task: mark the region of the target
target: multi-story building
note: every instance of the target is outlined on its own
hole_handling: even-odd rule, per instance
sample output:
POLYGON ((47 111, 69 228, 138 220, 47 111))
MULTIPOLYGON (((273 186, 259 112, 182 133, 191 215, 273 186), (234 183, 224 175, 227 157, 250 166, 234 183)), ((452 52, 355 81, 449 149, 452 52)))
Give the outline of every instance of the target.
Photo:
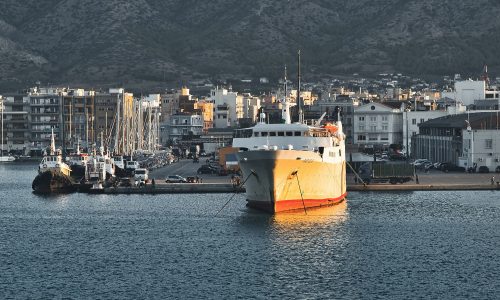
POLYGON ((66 90, 59 88, 38 88, 37 87, 30 89, 29 94, 31 122, 30 125, 32 148, 32 152, 40 154, 50 145, 52 130, 54 134, 56 142, 59 146, 62 146, 61 142, 62 132, 62 111, 61 107, 63 94, 66 90))
POLYGON ((210 99, 214 104, 215 112, 214 116, 216 117, 215 124, 216 127, 225 125, 225 122, 217 122, 219 116, 223 117, 227 114, 227 126, 232 127, 238 127, 238 120, 244 117, 243 108, 243 97, 237 93, 223 88, 217 88, 212 90, 210 99))
POLYGON ((250 121, 250 123, 256 123, 258 116, 258 114, 261 104, 260 98, 252 95, 248 93, 242 95, 243 97, 243 118, 244 118, 250 121))
POLYGON ((179 112, 180 111, 179 104, 179 97, 181 93, 181 91, 173 90, 167 90, 166 92, 160 95, 161 107, 161 115, 160 122, 165 124, 169 124, 170 116, 179 112))
POLYGON ((0 110, 3 110, 3 143, 4 141, 3 150, 18 155, 28 155, 31 147, 31 137, 29 109, 29 99, 26 94, 7 94, 2 97, 0 95, 0 100, 2 103, 0 106, 0 110))
POLYGON ((203 100, 198 100, 195 104, 195 109, 197 109, 202 116, 203 118, 203 130, 205 134, 208 130, 208 129, 213 128, 213 124, 214 106, 211 102, 203 100))
POLYGON ((200 136, 203 132, 203 117, 200 115, 196 115, 180 113, 172 115, 170 119, 170 123, 168 126, 168 139, 173 141, 180 140, 184 137, 193 136, 200 136))
POLYGON ((62 109, 64 124, 63 131, 65 142, 64 146, 69 151, 75 150, 75 147, 80 146, 89 149, 97 140, 97 131, 95 111, 95 91, 86 91, 82 89, 71 89, 61 94, 63 109, 62 109))
POLYGON ((354 137, 354 143, 366 148, 383 149, 388 149, 391 144, 402 144, 402 113, 400 109, 390 107, 380 103, 373 102, 361 105, 354 109, 353 133, 354 137))

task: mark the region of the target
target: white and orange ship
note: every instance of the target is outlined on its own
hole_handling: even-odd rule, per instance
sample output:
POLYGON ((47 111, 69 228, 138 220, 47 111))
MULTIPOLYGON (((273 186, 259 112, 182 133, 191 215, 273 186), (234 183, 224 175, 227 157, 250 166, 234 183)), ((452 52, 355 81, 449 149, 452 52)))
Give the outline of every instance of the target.
POLYGON ((245 183, 248 206, 274 213, 284 211, 302 209, 335 204, 343 201, 346 196, 346 169, 344 136, 340 120, 335 125, 331 124, 327 126, 310 126, 301 123, 269 124, 262 122, 251 128, 236 131, 233 141, 233 147, 239 147, 241 151, 237 153, 239 163, 245 183))
MULTIPOLYGON (((284 96, 282 113, 285 124, 265 124, 265 113, 260 114, 259 123, 254 127, 235 131, 233 146, 241 149, 237 154, 239 165, 242 171, 246 192, 248 206, 274 213, 336 204, 344 200, 346 196, 346 159, 344 136, 340 116, 335 124, 320 125, 324 115, 311 126, 304 124, 304 122, 292 123, 289 113, 289 103, 284 96)), ((299 120, 302 120, 301 111, 299 105, 299 120)))

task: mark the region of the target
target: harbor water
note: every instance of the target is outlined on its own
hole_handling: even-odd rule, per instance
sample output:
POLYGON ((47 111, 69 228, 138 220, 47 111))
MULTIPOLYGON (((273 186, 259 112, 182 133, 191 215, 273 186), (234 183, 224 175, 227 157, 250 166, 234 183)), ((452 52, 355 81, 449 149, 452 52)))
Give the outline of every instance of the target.
POLYGON ((52 298, 93 299, 141 299, 146 298, 169 299, 291 299, 389 299, 418 298, 451 299, 498 299, 500 292, 500 193, 496 191, 464 191, 376 193, 351 192, 347 201, 334 207, 272 216, 246 209, 244 195, 238 195, 216 216, 217 211, 231 198, 231 194, 188 195, 101 195, 71 194, 51 196, 35 196, 31 190, 31 183, 36 174, 36 164, 0 164, 0 299, 52 298))

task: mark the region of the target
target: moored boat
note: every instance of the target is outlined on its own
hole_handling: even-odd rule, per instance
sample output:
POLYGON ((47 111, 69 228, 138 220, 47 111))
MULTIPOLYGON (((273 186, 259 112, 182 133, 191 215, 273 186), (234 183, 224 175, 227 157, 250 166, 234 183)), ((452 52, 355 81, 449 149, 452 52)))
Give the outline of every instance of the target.
POLYGON ((71 173, 71 169, 63 160, 61 151, 55 148, 55 141, 53 131, 52 134, 52 138, 50 152, 43 157, 39 165, 38 174, 31 185, 35 193, 41 193, 66 192, 74 191, 74 180, 70 177, 71 173))
POLYGON ((328 129, 324 127, 315 127, 302 124, 271 124, 259 123, 254 127, 237 132, 233 142, 233 147, 238 147, 241 151, 237 153, 239 163, 245 183, 248 206, 271 212, 287 211, 334 204, 342 201, 346 196, 346 175, 345 148, 341 123, 337 122, 336 131, 332 131, 333 125, 328 129))
POLYGON ((320 127, 323 117, 318 120, 312 126, 304 124, 299 105, 299 122, 292 124, 289 112, 289 104, 285 96, 283 100, 283 108, 282 113, 284 124, 265 124, 266 117, 264 113, 260 113, 260 121, 255 127, 235 131, 233 146, 241 149, 237 154, 239 165, 241 169, 246 190, 247 206, 273 213, 337 204, 346 198, 346 160, 344 136, 340 115, 336 124, 326 124, 320 127))

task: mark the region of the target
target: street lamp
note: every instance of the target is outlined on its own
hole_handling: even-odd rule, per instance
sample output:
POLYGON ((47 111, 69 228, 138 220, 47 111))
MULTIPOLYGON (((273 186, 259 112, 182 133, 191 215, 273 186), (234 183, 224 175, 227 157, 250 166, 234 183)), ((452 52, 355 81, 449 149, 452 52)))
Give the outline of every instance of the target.
POLYGON ((469 120, 465 120, 465 121, 467 124, 467 130, 469 133, 471 137, 470 141, 470 145, 469 149, 470 151, 469 156, 471 160, 470 163, 471 161, 470 165, 468 162, 468 169, 472 171, 474 166, 474 132, 471 127, 470 124, 469 120))

